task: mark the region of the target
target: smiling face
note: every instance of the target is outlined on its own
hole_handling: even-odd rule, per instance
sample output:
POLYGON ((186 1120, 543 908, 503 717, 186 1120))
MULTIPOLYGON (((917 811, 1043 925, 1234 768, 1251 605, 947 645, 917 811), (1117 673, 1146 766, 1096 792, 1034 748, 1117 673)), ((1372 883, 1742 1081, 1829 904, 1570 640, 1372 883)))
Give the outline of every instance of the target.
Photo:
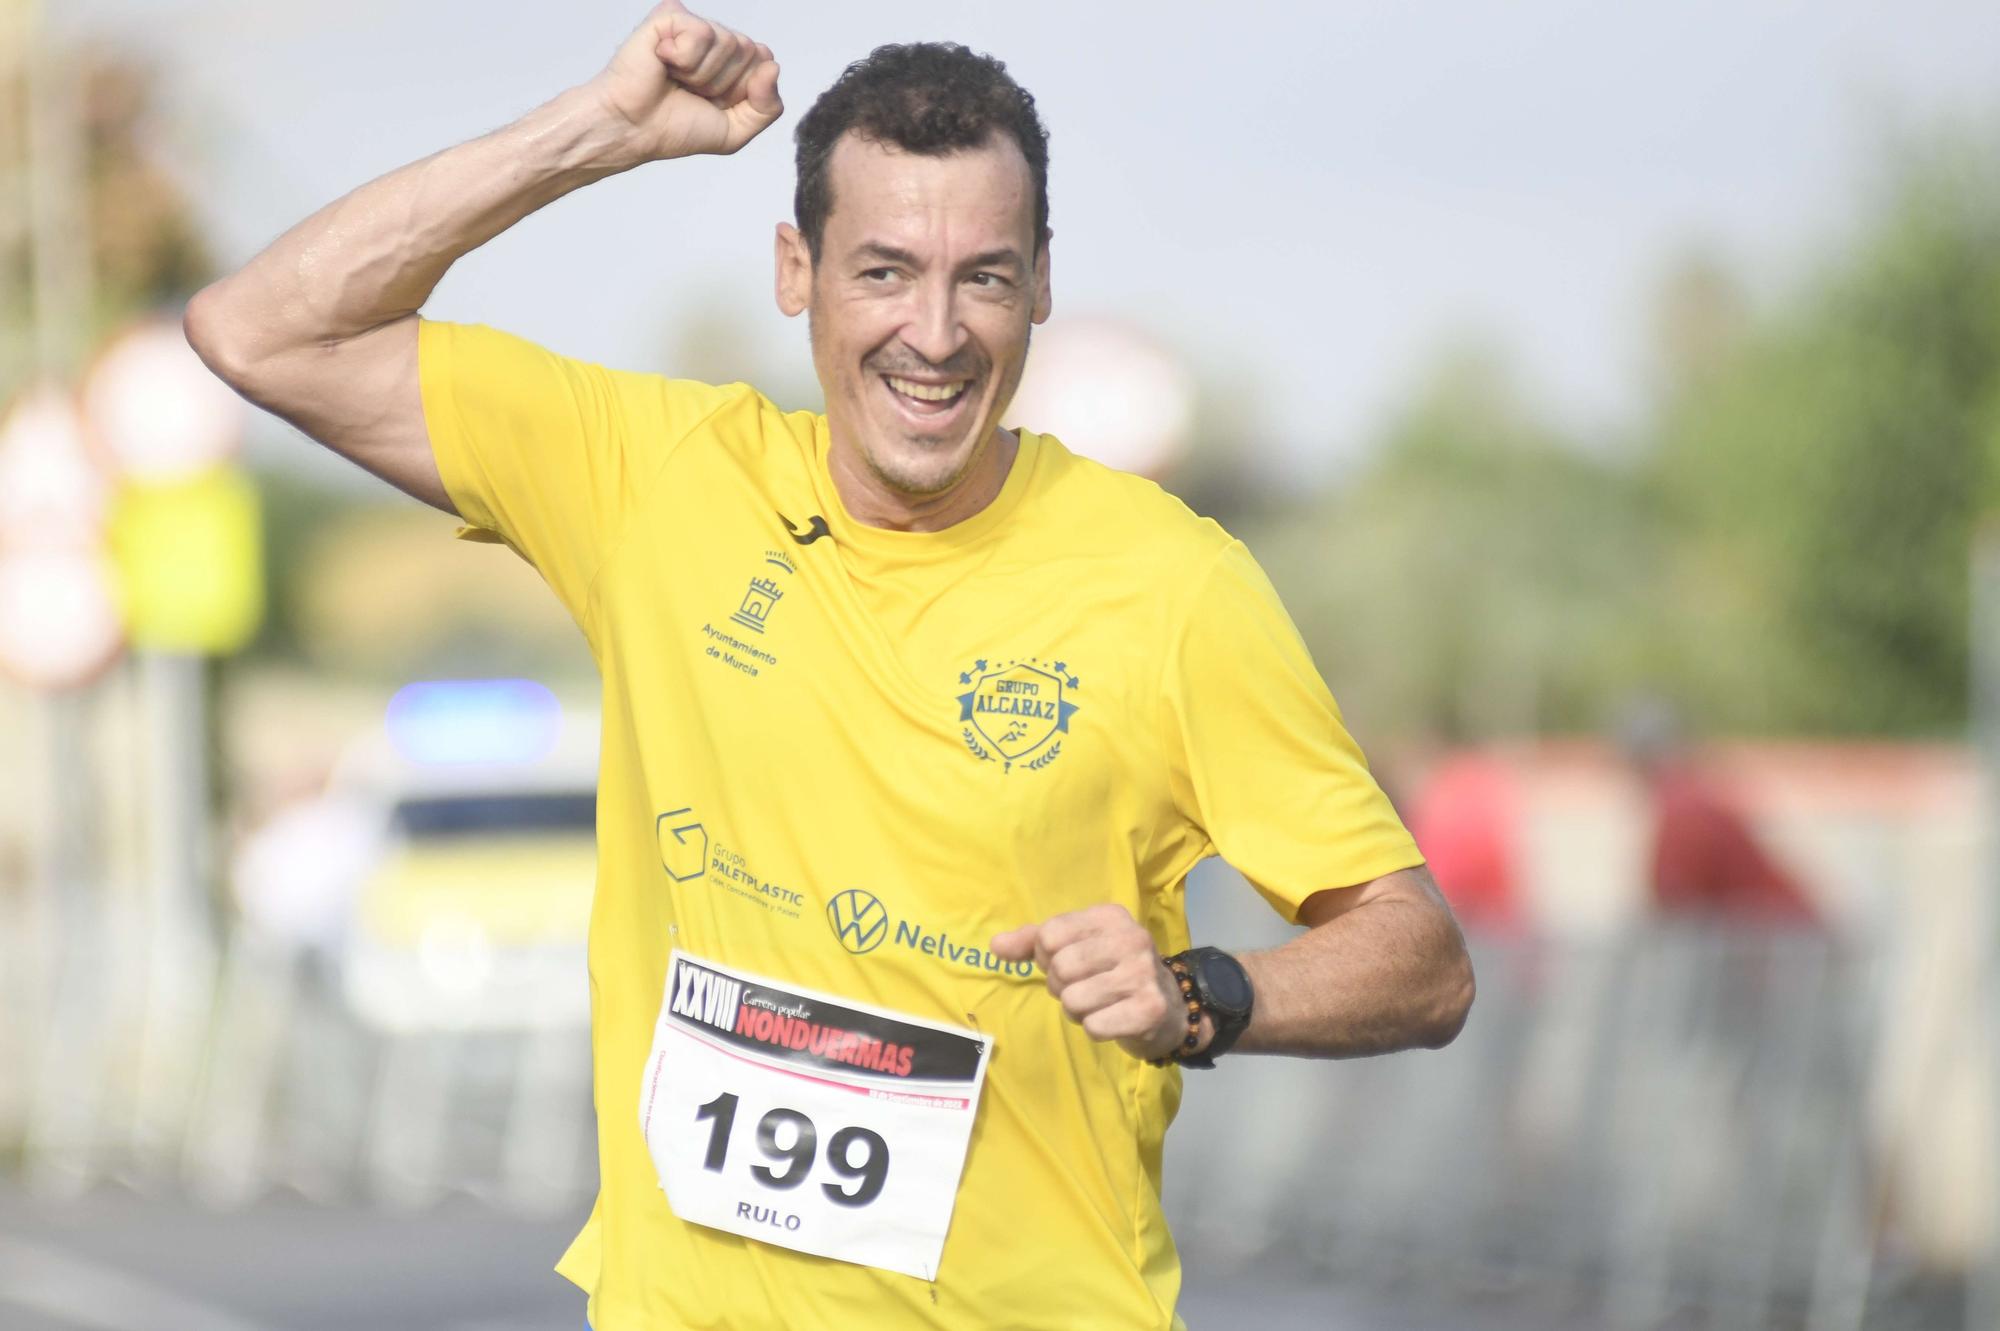
POLYGON ((1047 246, 1034 244, 1034 187, 1027 162, 1011 138, 997 133, 975 149, 923 156, 849 134, 837 142, 827 166, 832 199, 817 263, 794 227, 778 228, 778 304, 789 316, 808 311, 814 364, 826 398, 836 482, 857 516, 886 525, 933 525, 920 519, 944 513, 959 521, 992 500, 1012 458, 1011 442, 998 431, 999 420, 1021 379, 1032 324, 1046 320, 1050 306, 1047 246))

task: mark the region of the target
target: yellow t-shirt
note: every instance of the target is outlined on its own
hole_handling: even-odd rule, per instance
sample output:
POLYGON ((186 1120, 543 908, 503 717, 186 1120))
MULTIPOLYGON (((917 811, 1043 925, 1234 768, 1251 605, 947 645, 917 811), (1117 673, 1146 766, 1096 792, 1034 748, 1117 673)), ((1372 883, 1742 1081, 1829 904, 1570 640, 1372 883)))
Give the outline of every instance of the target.
POLYGON ((1003 966, 984 949, 994 933, 1100 902, 1124 904, 1169 953, 1188 945, 1182 893, 1189 867, 1219 852, 1289 919, 1312 892, 1364 882, 1422 860, 1364 763, 1276 594, 1243 546, 1151 483, 1078 458, 1051 437, 1026 432, 1000 495, 987 509, 949 530, 919 535, 866 527, 850 519, 828 477, 826 418, 781 410, 753 390, 604 370, 483 327, 424 322, 419 342, 423 405, 442 480, 468 525, 501 537, 540 571, 585 631, 602 674, 604 724, 598 808, 599 866, 589 945, 601 1181, 596 1209, 558 1269, 588 1292, 596 1330, 1175 1327, 1180 1268, 1159 1202, 1162 1138, 1179 1102, 1180 1077, 1086 1037, 1026 966, 1003 966), (673 947, 747 971, 990 1035, 993 1051, 935 1280, 812 1256, 676 1219, 639 1130, 641 1083, 673 947), (889 927, 865 953, 848 950, 827 907, 853 888, 880 903, 889 927))

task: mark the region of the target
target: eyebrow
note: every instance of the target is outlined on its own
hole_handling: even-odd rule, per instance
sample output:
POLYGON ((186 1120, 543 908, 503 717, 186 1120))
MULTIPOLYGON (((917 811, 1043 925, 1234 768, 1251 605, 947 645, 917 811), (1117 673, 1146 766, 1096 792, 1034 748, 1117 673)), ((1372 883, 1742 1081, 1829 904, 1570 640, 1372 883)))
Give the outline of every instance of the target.
MULTIPOLYGON (((855 250, 855 258, 875 259, 912 268, 922 268, 923 264, 915 254, 901 248, 876 242, 865 242, 855 250)), ((963 270, 1009 266, 1018 271, 1025 271, 1026 265, 1018 250, 1011 247, 1002 247, 971 256, 959 266, 963 270)))

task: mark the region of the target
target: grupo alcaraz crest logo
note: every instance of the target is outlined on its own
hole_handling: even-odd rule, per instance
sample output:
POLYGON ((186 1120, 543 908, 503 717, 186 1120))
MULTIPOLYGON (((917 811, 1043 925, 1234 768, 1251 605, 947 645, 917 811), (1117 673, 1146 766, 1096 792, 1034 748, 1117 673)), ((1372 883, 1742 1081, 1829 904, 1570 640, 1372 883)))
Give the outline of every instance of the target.
POLYGON ((827 904, 827 918, 834 933, 846 950, 857 955, 873 952, 888 936, 890 922, 888 913, 882 902, 871 893, 858 889, 849 889, 836 894, 827 904))
POLYGON ((1081 684, 1064 661, 1049 662, 1028 658, 999 662, 980 659, 959 676, 959 684, 967 690, 956 695, 963 740, 969 752, 981 761, 999 762, 1005 772, 1018 765, 1037 771, 1057 759, 1079 705, 1075 700, 1081 684))

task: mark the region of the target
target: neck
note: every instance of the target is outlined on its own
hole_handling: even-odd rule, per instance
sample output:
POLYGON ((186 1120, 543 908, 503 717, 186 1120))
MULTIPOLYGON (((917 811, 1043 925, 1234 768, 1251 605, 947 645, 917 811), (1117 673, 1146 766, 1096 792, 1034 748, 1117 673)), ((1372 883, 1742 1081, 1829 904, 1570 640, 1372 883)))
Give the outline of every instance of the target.
POLYGON ((858 449, 845 444, 837 432, 830 439, 827 467, 835 488, 850 517, 866 526, 908 532, 937 532, 972 518, 993 503, 1003 488, 1019 450, 1019 439, 1013 432, 997 427, 964 475, 948 489, 934 494, 911 494, 892 487, 871 467, 858 449))

